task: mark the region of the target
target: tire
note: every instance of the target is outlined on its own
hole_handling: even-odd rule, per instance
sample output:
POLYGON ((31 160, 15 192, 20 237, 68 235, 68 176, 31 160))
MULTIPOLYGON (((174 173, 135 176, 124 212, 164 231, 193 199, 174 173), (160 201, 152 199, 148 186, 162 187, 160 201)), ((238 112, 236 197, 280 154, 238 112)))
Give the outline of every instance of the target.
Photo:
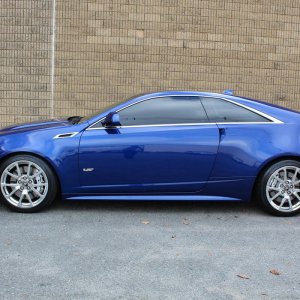
POLYGON ((50 206, 55 199, 58 192, 56 176, 50 167, 43 160, 31 155, 27 155, 16 155, 9 158, 2 163, 0 167, 0 184, 1 188, 0 195, 0 200, 10 209, 17 212, 27 213, 31 213, 43 210, 50 206))
POLYGON ((300 162, 293 160, 283 160, 275 163, 265 170, 259 179, 256 194, 258 200, 263 209, 271 214, 276 216, 287 217, 296 215, 300 213, 300 162))

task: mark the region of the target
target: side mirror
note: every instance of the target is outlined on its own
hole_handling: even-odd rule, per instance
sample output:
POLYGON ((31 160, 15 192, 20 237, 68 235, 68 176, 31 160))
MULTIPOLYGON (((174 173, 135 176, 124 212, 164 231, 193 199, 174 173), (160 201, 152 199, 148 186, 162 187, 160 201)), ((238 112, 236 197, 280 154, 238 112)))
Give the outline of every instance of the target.
POLYGON ((110 112, 105 118, 102 122, 101 122, 104 127, 116 127, 121 125, 120 122, 120 117, 118 113, 116 112, 110 112))

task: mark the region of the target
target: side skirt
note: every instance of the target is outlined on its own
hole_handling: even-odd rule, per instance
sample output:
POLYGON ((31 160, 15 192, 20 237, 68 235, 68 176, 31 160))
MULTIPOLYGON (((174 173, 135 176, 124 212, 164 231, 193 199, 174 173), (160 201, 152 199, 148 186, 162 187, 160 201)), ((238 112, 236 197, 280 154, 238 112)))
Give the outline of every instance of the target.
POLYGON ((140 195, 88 195, 74 196, 70 195, 66 195, 64 198, 67 200, 105 200, 128 201, 183 201, 243 201, 242 199, 236 198, 216 196, 190 195, 144 195, 146 196, 140 195))

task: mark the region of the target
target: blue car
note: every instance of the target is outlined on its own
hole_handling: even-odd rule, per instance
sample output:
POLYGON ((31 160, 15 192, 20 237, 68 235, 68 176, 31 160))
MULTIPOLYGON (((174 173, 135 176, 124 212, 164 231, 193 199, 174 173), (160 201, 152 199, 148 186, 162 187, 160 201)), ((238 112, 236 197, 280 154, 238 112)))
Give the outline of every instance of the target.
POLYGON ((5 205, 17 212, 36 212, 49 206, 58 196, 70 200, 178 200, 249 201, 255 198, 267 212, 280 216, 291 216, 300 212, 300 113, 263 102, 235 96, 229 93, 222 94, 182 91, 170 91, 138 95, 122 103, 89 117, 75 117, 17 125, 0 130, 0 155, 1 199, 5 205))

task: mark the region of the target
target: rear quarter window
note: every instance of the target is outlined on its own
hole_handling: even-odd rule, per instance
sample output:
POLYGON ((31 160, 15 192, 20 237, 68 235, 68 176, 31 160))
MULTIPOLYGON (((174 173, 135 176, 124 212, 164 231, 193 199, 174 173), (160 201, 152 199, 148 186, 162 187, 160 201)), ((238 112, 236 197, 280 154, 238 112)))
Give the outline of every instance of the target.
POLYGON ((203 105, 205 109, 208 116, 210 122, 222 123, 239 122, 271 122, 270 120, 261 115, 246 108, 240 106, 231 102, 221 99, 206 97, 201 99, 203 105))

